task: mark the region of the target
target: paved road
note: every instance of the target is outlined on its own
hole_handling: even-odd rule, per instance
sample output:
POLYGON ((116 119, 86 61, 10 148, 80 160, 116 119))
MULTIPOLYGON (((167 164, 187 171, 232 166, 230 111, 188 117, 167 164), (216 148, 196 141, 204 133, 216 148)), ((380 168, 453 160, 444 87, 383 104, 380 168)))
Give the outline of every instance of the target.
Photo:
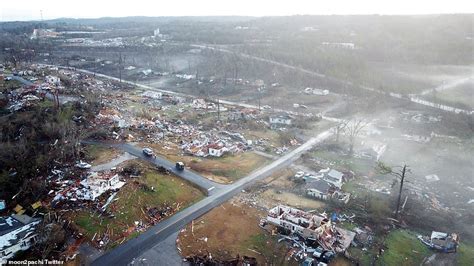
POLYGON ((180 171, 175 168, 175 162, 172 162, 160 156, 151 157, 144 155, 141 148, 128 143, 104 143, 96 141, 82 141, 82 143, 87 144, 99 144, 112 146, 121 149, 129 154, 142 159, 150 162, 157 166, 161 166, 178 176, 197 186, 199 188, 207 195, 211 195, 219 189, 225 185, 214 182, 192 171, 187 169, 180 171))
POLYGON ((114 167, 126 161, 137 158, 127 152, 126 152, 118 157, 117 157, 106 163, 101 164, 92 166, 91 170, 94 171, 100 171, 109 170, 114 167))
POLYGON ((186 169, 181 171, 176 169, 175 164, 177 162, 172 162, 160 156, 151 157, 144 155, 141 148, 126 143, 116 145, 116 146, 129 153, 142 159, 149 161, 155 165, 164 167, 171 172, 180 177, 197 186, 203 190, 206 194, 211 195, 215 193, 219 188, 223 187, 223 185, 212 181, 190 170, 186 169))
MULTIPOLYGON (((246 187, 261 179, 270 175, 276 171, 288 166, 300 157, 305 152, 332 135, 332 129, 320 133, 318 136, 312 138, 297 148, 269 164, 255 171, 243 178, 230 185, 222 186, 209 196, 152 227, 144 233, 136 238, 132 239, 112 250, 107 252, 92 262, 92 265, 126 265, 137 259, 139 260, 141 256, 149 256, 150 249, 155 250, 157 246, 174 233, 178 231, 187 224, 193 220, 201 216, 213 208, 228 200, 246 187)), ((152 264, 159 263, 159 261, 148 263, 152 264)), ((131 149, 129 152, 135 155, 131 149)))
MULTIPOLYGON (((260 57, 247 54, 217 47, 210 45, 203 45, 193 44, 192 47, 217 51, 222 53, 235 54, 241 57, 274 65, 304 73, 321 78, 323 78, 340 83, 346 85, 352 86, 356 86, 362 89, 391 97, 397 99, 401 99, 410 101, 414 103, 426 106, 440 110, 455 113, 473 114, 474 111, 457 108, 432 102, 416 97, 411 96, 407 97, 402 95, 398 93, 388 92, 382 91, 372 87, 364 86, 360 85, 358 86, 349 81, 345 81, 324 75, 324 74, 302 68, 303 67, 294 66, 276 61, 267 59, 260 57)), ((456 86, 465 82, 468 82, 471 77, 456 81, 450 85, 456 86)), ((424 91, 422 94, 427 94, 433 90, 440 90, 440 88, 445 87, 442 85, 436 88, 424 91)))

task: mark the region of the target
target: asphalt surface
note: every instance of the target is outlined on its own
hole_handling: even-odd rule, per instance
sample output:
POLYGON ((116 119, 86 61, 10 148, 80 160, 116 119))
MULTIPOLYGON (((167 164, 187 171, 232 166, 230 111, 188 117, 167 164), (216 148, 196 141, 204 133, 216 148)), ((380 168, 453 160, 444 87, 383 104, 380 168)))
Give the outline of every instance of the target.
POLYGON ((177 170, 175 166, 176 162, 172 162, 158 155, 153 156, 148 156, 143 153, 142 148, 133 145, 128 143, 110 143, 90 140, 86 140, 81 142, 84 144, 95 144, 111 146, 121 149, 129 154, 149 162, 159 167, 163 167, 174 174, 186 180, 200 189, 207 195, 211 195, 225 185, 214 182, 188 169, 181 170, 177 170))
POLYGON ((137 147, 127 143, 122 144, 113 145, 133 155, 142 159, 150 162, 158 166, 161 166, 165 168, 169 171, 195 185, 204 191, 207 195, 211 195, 224 185, 220 184, 212 181, 188 169, 181 170, 177 170, 175 166, 176 162, 172 162, 160 156, 155 156, 153 157, 145 155, 142 151, 142 148, 137 147))
MULTIPOLYGON (((225 202, 245 188, 255 182, 270 175, 276 171, 284 168, 290 165, 296 160, 305 152, 332 135, 332 130, 327 130, 320 134, 316 137, 312 138, 297 148, 269 164, 255 171, 243 178, 230 185, 222 185, 214 190, 209 196, 189 207, 181 211, 152 227, 142 234, 135 238, 128 241, 112 250, 106 252, 91 263, 93 265, 127 265, 138 261, 145 262, 149 265, 163 265, 157 256, 156 261, 150 261, 151 256, 150 252, 154 252, 169 236, 174 234, 193 220, 201 216, 215 207, 225 202), (146 257, 148 260, 141 260, 146 257)), ((121 146, 128 152, 143 159, 145 155, 138 156, 136 147, 125 144, 121 146)))

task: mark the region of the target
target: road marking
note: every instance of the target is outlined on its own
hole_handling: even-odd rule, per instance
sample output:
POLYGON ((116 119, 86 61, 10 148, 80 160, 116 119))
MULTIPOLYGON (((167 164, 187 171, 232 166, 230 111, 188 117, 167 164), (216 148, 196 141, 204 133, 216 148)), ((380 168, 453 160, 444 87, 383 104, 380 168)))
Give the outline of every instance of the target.
POLYGON ((216 188, 215 187, 215 186, 212 187, 207 190, 210 191, 216 188))

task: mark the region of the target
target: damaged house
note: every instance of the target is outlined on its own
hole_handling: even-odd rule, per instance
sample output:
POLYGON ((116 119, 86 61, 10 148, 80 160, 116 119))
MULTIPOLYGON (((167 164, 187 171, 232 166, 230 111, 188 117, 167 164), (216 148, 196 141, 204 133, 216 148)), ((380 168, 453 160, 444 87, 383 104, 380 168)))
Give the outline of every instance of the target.
POLYGON ((109 190, 116 190, 121 188, 126 182, 120 181, 118 173, 114 175, 108 174, 104 174, 100 175, 99 173, 94 173, 90 175, 80 183, 89 190, 83 195, 85 200, 94 200, 105 192, 109 190))
POLYGON ((273 225, 290 231, 306 239, 315 239, 324 250, 330 250, 336 252, 344 252, 350 245, 355 236, 355 233, 335 226, 326 216, 309 213, 295 208, 287 206, 279 205, 270 210, 266 218, 266 222, 273 225))
POLYGON ((26 215, 21 215, 15 214, 15 215, 4 217, 0 217, 0 264, 5 264, 7 260, 13 258, 16 253, 20 251, 29 249, 33 245, 37 242, 37 235, 35 231, 36 226, 42 221, 38 218, 33 218, 26 215))
POLYGON ((287 126, 292 124, 292 117, 289 115, 285 113, 281 113, 279 114, 278 114, 270 116, 269 121, 271 125, 272 128, 274 128, 282 126, 287 126))
POLYGON ((459 243, 459 237, 458 235, 454 233, 450 234, 442 232, 433 231, 430 237, 426 236, 418 236, 418 240, 419 238, 424 244, 433 249, 439 251, 446 253, 453 253, 457 251, 457 247, 459 243))
POLYGON ((320 179, 310 179, 306 181, 305 188, 306 193, 309 197, 318 199, 323 200, 327 200, 334 199, 347 204, 350 199, 350 193, 346 193, 342 191, 336 187, 332 184, 324 180, 320 179))

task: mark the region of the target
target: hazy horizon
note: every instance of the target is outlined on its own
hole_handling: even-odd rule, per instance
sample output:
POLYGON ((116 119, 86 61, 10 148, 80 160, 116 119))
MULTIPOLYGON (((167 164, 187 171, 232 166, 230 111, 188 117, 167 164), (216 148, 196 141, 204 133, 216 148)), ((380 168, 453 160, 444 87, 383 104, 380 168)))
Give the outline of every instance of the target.
POLYGON ((52 0, 37 1, 27 0, 20 7, 17 3, 9 2, 4 3, 0 10, 0 21, 4 22, 11 21, 25 21, 48 20, 62 18, 84 19, 110 17, 131 17, 135 16, 156 17, 181 17, 194 16, 198 17, 213 16, 248 16, 255 17, 278 16, 307 15, 429 15, 452 14, 469 14, 474 13, 472 6, 468 1, 460 0, 434 3, 430 1, 419 1, 415 2, 407 0, 388 3, 384 3, 380 1, 368 0, 356 1, 337 0, 329 3, 317 3, 305 0, 297 0, 289 2, 258 1, 245 0, 233 3, 213 0, 194 1, 180 0, 167 4, 154 3, 144 0, 136 0, 133 4, 115 1, 113 8, 109 8, 110 3, 99 3, 89 0, 66 3, 62 2, 58 3, 52 0))

